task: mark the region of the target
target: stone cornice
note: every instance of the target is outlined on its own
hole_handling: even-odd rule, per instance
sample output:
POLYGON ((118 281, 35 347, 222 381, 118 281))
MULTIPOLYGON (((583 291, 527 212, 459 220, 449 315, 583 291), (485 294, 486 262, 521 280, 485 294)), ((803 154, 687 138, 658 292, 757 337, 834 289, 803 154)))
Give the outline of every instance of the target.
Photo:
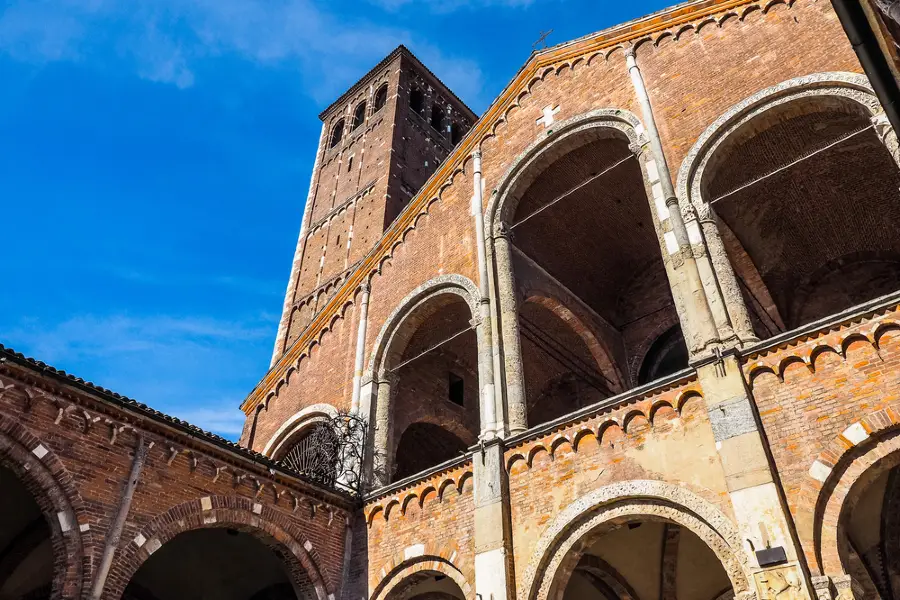
POLYGON ((542 69, 569 59, 640 40, 653 34, 741 6, 760 3, 755 0, 699 0, 673 7, 638 20, 605 30, 593 35, 532 54, 510 83, 400 214, 359 266, 291 348, 274 364, 241 405, 241 409, 248 415, 275 387, 310 344, 315 341, 346 306, 352 303, 355 291, 371 273, 378 270, 383 260, 390 256, 406 230, 412 226, 421 212, 445 187, 449 187, 455 174, 463 171, 465 162, 487 137, 492 136, 496 125, 516 102, 519 94, 542 69))

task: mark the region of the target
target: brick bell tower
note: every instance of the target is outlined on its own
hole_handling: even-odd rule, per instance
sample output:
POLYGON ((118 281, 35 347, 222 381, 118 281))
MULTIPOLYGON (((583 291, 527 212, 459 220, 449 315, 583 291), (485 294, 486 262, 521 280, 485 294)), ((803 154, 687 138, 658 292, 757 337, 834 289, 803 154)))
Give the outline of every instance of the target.
POLYGON ((336 291, 339 285, 373 247, 391 223, 475 122, 477 116, 404 46, 399 46, 318 116, 323 125, 272 359, 274 365, 336 291))

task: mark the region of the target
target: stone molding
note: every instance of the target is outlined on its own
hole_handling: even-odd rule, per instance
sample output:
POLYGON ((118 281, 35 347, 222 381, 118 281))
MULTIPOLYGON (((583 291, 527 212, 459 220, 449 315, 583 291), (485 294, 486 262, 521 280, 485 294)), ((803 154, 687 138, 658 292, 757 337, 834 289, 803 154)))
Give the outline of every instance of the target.
POLYGON ((438 296, 446 294, 455 294, 467 302, 474 320, 479 312, 478 306, 480 295, 477 286, 467 277, 456 274, 446 274, 431 279, 415 288, 398 304, 385 321, 377 337, 370 353, 369 364, 363 377, 363 381, 371 381, 377 373, 379 381, 386 376, 384 360, 387 351, 393 344, 396 333, 401 327, 406 318, 422 306, 428 303, 438 296))
POLYGON ((749 594, 751 589, 747 560, 742 547, 740 535, 732 522, 715 507, 686 488, 654 480, 631 480, 605 486, 587 494, 563 510, 547 527, 535 546, 530 562, 524 571, 518 597, 524 600, 549 600, 563 562, 583 538, 599 527, 614 521, 634 517, 673 522, 688 528, 702 539, 718 557, 732 582, 736 595, 749 594))
POLYGON ((685 204, 689 203, 699 207, 707 201, 702 198, 701 185, 705 168, 723 142, 738 129, 752 119, 777 106, 800 99, 821 96, 842 97, 857 103, 873 116, 883 111, 866 77, 860 74, 845 72, 824 72, 793 78, 757 92, 728 109, 703 132, 683 160, 677 176, 676 191, 680 203, 685 204))
POLYGON ((615 136, 617 132, 626 138, 630 149, 642 147, 646 142, 641 122, 634 114, 627 110, 614 108, 603 108, 590 111, 559 122, 553 128, 553 136, 543 133, 512 161, 511 165, 502 176, 489 201, 485 213, 485 227, 494 235, 501 235, 501 224, 514 213, 518 201, 511 192, 524 174, 528 173, 542 158, 550 150, 577 136, 593 129, 608 129, 611 137, 615 136))

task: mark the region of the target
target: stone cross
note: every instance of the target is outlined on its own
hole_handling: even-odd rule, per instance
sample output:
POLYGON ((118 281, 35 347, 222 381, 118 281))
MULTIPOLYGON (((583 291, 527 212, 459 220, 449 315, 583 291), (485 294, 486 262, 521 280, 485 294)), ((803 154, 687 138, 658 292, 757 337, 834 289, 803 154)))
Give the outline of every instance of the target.
POLYGON ((542 109, 542 116, 536 120, 536 124, 542 124, 545 128, 551 125, 554 121, 554 115, 560 111, 559 105, 553 107, 552 105, 548 105, 542 109))

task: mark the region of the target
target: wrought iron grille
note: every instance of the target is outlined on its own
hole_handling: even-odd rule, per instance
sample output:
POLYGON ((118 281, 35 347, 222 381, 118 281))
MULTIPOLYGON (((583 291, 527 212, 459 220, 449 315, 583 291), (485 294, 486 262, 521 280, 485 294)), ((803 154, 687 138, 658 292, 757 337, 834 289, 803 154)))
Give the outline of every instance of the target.
POLYGON ((328 487, 341 488, 357 495, 363 492, 363 469, 364 445, 366 438, 366 422, 355 415, 341 413, 331 419, 315 423, 298 438, 279 461, 283 466, 328 487))

